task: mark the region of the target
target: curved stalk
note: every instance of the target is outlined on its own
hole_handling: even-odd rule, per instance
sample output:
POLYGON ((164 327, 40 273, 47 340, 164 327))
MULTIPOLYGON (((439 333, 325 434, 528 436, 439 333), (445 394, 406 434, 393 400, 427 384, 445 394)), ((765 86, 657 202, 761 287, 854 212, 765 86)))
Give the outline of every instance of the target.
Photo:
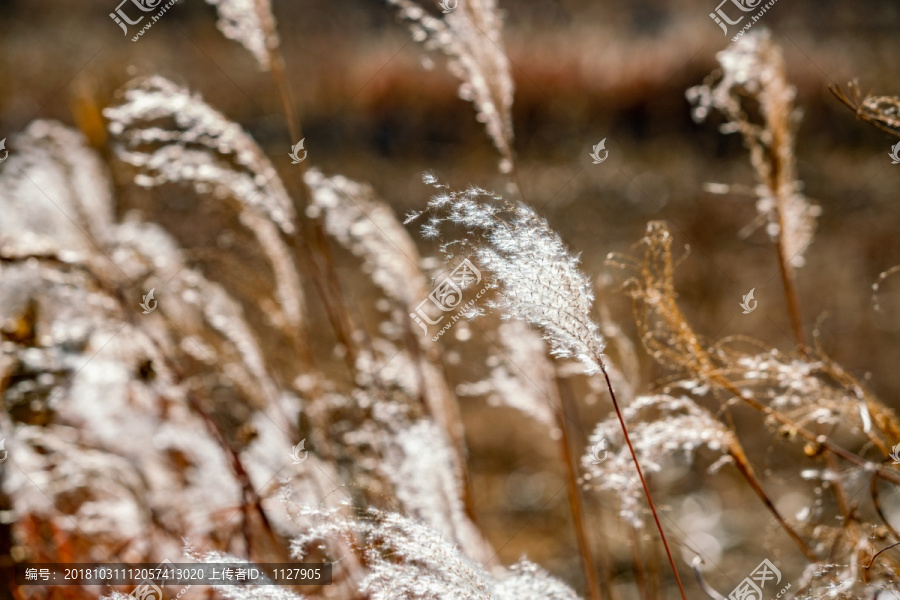
POLYGON ((571 437, 568 425, 568 407, 570 403, 567 392, 561 379, 557 378, 557 385, 560 392, 559 397, 560 403, 553 412, 561 433, 559 441, 561 457, 565 467, 568 498, 583 568, 584 575, 591 600, 601 600, 602 596, 595 567, 595 562, 589 540, 584 517, 584 509, 577 480, 577 472, 574 457, 571 450, 571 437))
POLYGON ((618 419, 627 445, 640 479, 641 483, 664 547, 672 571, 675 577, 682 600, 687 600, 684 588, 669 545, 658 515, 648 486, 645 479, 635 451, 631 441, 625 421, 612 386, 611 381, 602 358, 598 356, 596 358, 602 372, 618 419))

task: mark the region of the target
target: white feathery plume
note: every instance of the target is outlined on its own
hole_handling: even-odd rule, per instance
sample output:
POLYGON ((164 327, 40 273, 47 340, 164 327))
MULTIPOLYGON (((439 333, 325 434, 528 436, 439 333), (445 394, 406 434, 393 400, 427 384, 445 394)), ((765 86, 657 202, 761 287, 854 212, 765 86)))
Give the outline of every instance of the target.
POLYGON ((59 253, 61 259, 89 256, 97 252, 97 244, 104 244, 111 228, 114 210, 108 173, 99 156, 91 150, 80 133, 54 121, 39 120, 31 123, 16 138, 16 150, 3 165, 3 184, 0 189, 0 249, 6 256, 34 254, 59 253))
POLYGON ((8 470, 2 490, 13 499, 12 510, 22 519, 27 513, 55 519, 62 511, 54 505, 61 498, 73 498, 65 507, 65 514, 78 524, 79 531, 89 536, 100 536, 107 540, 110 532, 115 532, 115 539, 122 540, 138 537, 149 524, 146 513, 134 497, 146 495, 149 491, 141 477, 135 470, 131 458, 109 453, 105 448, 97 448, 97 439, 86 431, 54 424, 46 427, 26 425, 16 435, 13 463, 17 468, 8 470))
POLYGON ((306 313, 306 307, 299 275, 290 250, 280 236, 277 225, 263 215, 253 211, 240 211, 239 222, 253 233, 261 248, 272 266, 277 295, 284 322, 275 324, 290 331, 299 332, 304 326, 304 317, 306 313))
POLYGON ((320 540, 344 539, 364 552, 369 562, 370 574, 361 584, 360 590, 374 600, 433 600, 441 597, 461 600, 578 600, 574 592, 527 561, 520 562, 509 574, 500 570, 495 574, 469 559, 454 545, 428 526, 401 514, 369 509, 356 516, 346 516, 346 511, 332 510, 304 510, 316 523, 292 542, 292 550, 295 558, 302 559, 307 555, 307 549, 320 540))
POLYGON ((223 35, 227 38, 238 42, 251 52, 261 68, 266 71, 271 70, 271 65, 269 51, 278 48, 280 42, 276 28, 270 0, 205 0, 209 4, 215 6, 218 14, 217 26, 223 35))
POLYGON ((327 231, 342 245, 364 261, 364 267, 374 282, 388 297, 398 301, 406 310, 426 298, 430 291, 424 283, 425 278, 419 267, 419 253, 410 235, 397 220, 392 210, 382 201, 378 199, 370 186, 358 183, 340 175, 326 177, 319 169, 312 168, 307 171, 304 178, 312 193, 313 208, 324 213, 324 223, 327 231))
POLYGON ((444 538, 459 545, 468 557, 487 561, 493 553, 467 515, 463 502, 464 479, 459 460, 452 446, 446 428, 434 419, 422 416, 420 381, 415 375, 416 366, 407 351, 399 351, 383 339, 375 338, 372 347, 380 353, 374 357, 365 352, 360 355, 359 375, 365 380, 371 379, 371 373, 377 369, 381 390, 358 390, 354 394, 354 407, 367 417, 350 420, 351 426, 341 437, 340 442, 354 466, 354 479, 370 481, 381 489, 389 488, 402 510, 443 534, 444 538))
MULTIPOLYGON (((304 178, 312 193, 312 204, 307 210, 317 217, 321 211, 326 229, 341 245, 363 260, 363 269, 382 292, 397 305, 391 317, 399 337, 415 326, 409 315, 431 292, 427 278, 420 268, 420 256, 412 237, 397 219, 390 207, 377 197, 371 187, 338 175, 327 177, 317 169, 309 169, 304 178)), ((357 374, 367 381, 376 375, 380 380, 396 382, 410 397, 424 397, 431 413, 438 424, 451 434, 451 439, 460 447, 463 434, 457 414, 457 401, 446 380, 436 343, 429 336, 419 337, 423 352, 415 358, 405 351, 398 353, 396 348, 382 340, 373 340, 372 344, 384 349, 380 356, 373 356, 366 350, 360 351, 357 374)))
POLYGON ((462 82, 459 89, 459 97, 474 104, 478 121, 483 123, 501 156, 500 171, 507 174, 513 169, 513 129, 511 112, 514 90, 509 61, 503 50, 502 31, 502 19, 496 0, 459 0, 456 9, 440 18, 430 13, 412 0, 387 0, 398 8, 400 16, 409 21, 416 41, 424 42, 426 49, 442 51, 448 58, 450 71, 462 82))
POLYGON ((467 556, 481 560, 488 560, 493 554, 478 530, 466 514, 461 497, 461 488, 454 455, 446 435, 442 429, 430 420, 422 419, 399 431, 394 438, 383 469, 394 485, 396 496, 405 511, 428 524, 431 529, 441 532, 447 540, 458 545, 467 556))
MULTIPOLYGON (((660 472, 664 460, 679 452, 690 459, 702 445, 720 454, 726 459, 735 442, 734 434, 707 411, 688 398, 678 398, 662 394, 652 396, 639 396, 623 413, 635 451, 643 470, 651 472, 660 472)), ((637 527, 643 527, 642 489, 630 452, 624 440, 618 418, 612 417, 598 424, 590 438, 588 451, 582 458, 582 464, 586 471, 584 478, 587 486, 595 490, 612 493, 620 498, 620 515, 637 527), (601 459, 593 448, 601 449, 605 454, 601 459)))
POLYGON ((294 558, 303 559, 306 555, 306 549, 315 542, 343 539, 365 554, 369 568, 369 574, 359 587, 374 600, 456 598, 460 600, 490 600, 490 584, 485 573, 481 572, 477 565, 463 555, 456 546, 442 539, 441 534, 422 523, 400 514, 371 509, 365 511, 358 517, 348 517, 333 509, 329 510, 306 510, 302 513, 318 522, 292 541, 291 547, 294 558))
MULTIPOLYGON (((199 361, 221 369, 258 408, 267 406, 281 395, 267 368, 265 359, 241 305, 220 285, 207 279, 199 271, 187 267, 181 252, 168 234, 157 225, 134 221, 129 221, 115 227, 111 234, 111 256, 130 279, 144 282, 146 289, 165 289, 166 301, 158 304, 158 310, 170 318, 176 327, 171 336, 181 338, 181 350, 199 361)), ((148 331, 163 347, 174 342, 171 337, 164 338, 151 326, 148 331)))
POLYGON ((18 432, 16 453, 10 459, 21 468, 10 470, 3 486, 19 516, 28 514, 67 526, 77 522, 80 532, 99 536, 107 553, 127 540, 142 540, 131 547, 138 552, 148 544, 165 547, 172 540, 154 535, 150 514, 169 531, 205 537, 223 525, 213 515, 240 500, 234 482, 221 476, 229 467, 218 446, 195 415, 184 406, 184 392, 174 382, 158 349, 173 347, 167 332, 123 324, 121 311, 114 302, 104 302, 92 288, 95 282, 79 271, 55 271, 40 263, 22 262, 0 267, 0 322, 17 313, 17 295, 40 298, 35 330, 42 347, 31 348, 8 343, 5 354, 12 359, 20 379, 5 390, 3 399, 11 406, 30 404, 30 410, 53 411, 52 423, 25 426, 18 432), (152 365, 153 378, 140 378, 136 375, 147 365, 152 365), (63 515, 55 504, 62 500, 67 508, 63 515))
MULTIPOLYGON (((835 553, 826 560, 811 563, 804 569, 797 582, 798 591, 793 596, 798 600, 815 600, 827 598, 841 600, 893 600, 897 598, 896 569, 891 562, 871 558, 884 548, 877 536, 861 537, 855 546, 837 547, 835 553)), ((820 535, 827 535, 836 540, 840 539, 842 534, 839 527, 820 525, 817 527, 824 530, 820 535)))
POLYGON ((256 407, 263 408, 278 397, 277 387, 268 373, 264 357, 253 332, 244 315, 241 305, 219 285, 209 281, 195 271, 185 270, 169 283, 170 293, 181 295, 183 304, 166 309, 187 334, 194 336, 182 342, 182 349, 203 362, 219 366, 227 376, 235 382, 242 391, 255 401, 256 407), (210 352, 201 334, 206 327, 216 331, 230 343, 231 347, 210 352), (224 363, 219 362, 225 357, 224 363))
POLYGON ((774 349, 760 354, 736 355, 733 360, 735 371, 740 374, 743 389, 750 391, 758 398, 763 399, 773 408, 787 415, 796 425, 813 428, 841 425, 856 428, 861 432, 872 431, 872 417, 868 412, 871 404, 872 411, 882 412, 872 403, 860 386, 848 387, 836 386, 828 377, 829 371, 820 363, 797 357, 774 349))
MULTIPOLYGON (((423 226, 423 234, 438 232, 441 224, 446 223, 463 228, 470 236, 444 244, 445 253, 450 257, 468 250, 474 253, 476 266, 487 268, 493 275, 492 285, 500 292, 491 305, 502 313, 504 318, 519 319, 541 328, 555 356, 576 358, 582 362, 588 374, 598 373, 604 344, 599 328, 592 318, 593 296, 591 283, 581 271, 578 256, 571 254, 556 232, 527 205, 500 203, 500 197, 477 187, 458 192, 426 175, 425 181, 439 190, 428 204, 429 221, 423 226)), ((476 316, 477 309, 466 316, 476 316)))
POLYGON ((738 132, 743 136, 759 181, 757 188, 757 210, 768 223, 765 231, 775 240, 782 233, 784 258, 795 268, 803 266, 805 249, 813 239, 817 218, 821 213, 820 207, 810 204, 802 192, 802 183, 797 180, 794 147, 794 134, 800 119, 800 111, 793 108, 796 91, 787 81, 782 51, 772 40, 769 31, 761 28, 750 31, 717 55, 721 70, 721 74, 708 77, 704 84, 687 90, 687 97, 694 104, 693 115, 696 121, 703 121, 713 109, 721 112, 727 121, 719 129, 725 134, 738 132), (762 121, 753 123, 745 106, 749 99, 757 104, 762 121))
POLYGON ((295 214, 291 200, 271 163, 255 142, 241 127, 207 105, 198 97, 158 75, 132 84, 125 94, 125 103, 103 112, 110 120, 110 131, 124 141, 116 150, 119 157, 144 171, 134 179, 139 185, 152 186, 181 181, 191 183, 198 193, 209 193, 218 198, 233 197, 245 206, 240 212, 240 222, 254 234, 272 267, 284 324, 291 332, 301 329, 305 306, 299 277, 290 251, 280 237, 278 231, 290 234, 295 231, 295 214))
POLYGON ((34 342, 3 341, 4 402, 54 414, 51 423, 25 426, 19 433, 23 445, 10 460, 21 460, 32 480, 12 474, 2 483, 18 514, 34 513, 37 518, 65 519, 64 528, 74 520, 83 531, 102 532, 106 551, 123 547, 124 538, 142 540, 129 546, 135 552, 170 546, 179 533, 205 538, 222 526, 216 515, 240 501, 240 487, 226 476, 229 466, 221 447, 186 403, 186 391, 220 383, 220 377, 177 378, 168 367, 171 362, 187 365, 190 351, 229 374, 243 393, 263 407, 274 398, 286 397, 271 378, 265 360, 241 308, 225 290, 186 267, 177 244, 161 227, 133 220, 114 224, 109 178, 96 155, 75 132, 50 122, 35 122, 19 138, 31 142, 8 160, 17 169, 0 170, 0 190, 19 190, 0 217, 0 231, 16 230, 16 236, 2 236, 0 270, 0 325, 23 323, 33 331, 34 342), (154 314, 128 319, 138 311, 139 293, 130 307, 122 304, 120 296, 134 293, 133 282, 169 285, 154 314), (68 514, 41 507, 50 499, 29 494, 37 480, 51 499, 67 498, 68 514), (5 373, 14 368, 19 374, 16 381, 7 380, 5 373), (143 536, 132 527, 151 529, 143 536), (31 301, 35 306, 32 317, 27 317, 31 301), (130 465, 127 476, 118 463, 130 465), (194 339, 204 348, 197 352, 194 339))
POLYGON ((273 166, 254 140, 237 124, 209 106, 198 96, 159 76, 153 76, 132 83, 125 93, 125 104, 105 109, 104 114, 110 121, 109 128, 112 134, 123 141, 115 150, 121 159, 144 172, 136 178, 136 183, 148 187, 171 182, 190 182, 199 193, 213 193, 217 198, 234 197, 245 205, 266 215, 286 233, 293 233, 295 216, 291 201, 273 166))
POLYGON ((490 600, 580 600, 579 596, 563 582, 551 576, 537 565, 526 560, 522 560, 510 568, 511 575, 497 583, 490 600))
POLYGON ((532 418, 552 432, 556 426, 551 401, 556 395, 553 366, 546 357, 547 347, 540 334, 529 328, 523 321, 513 320, 499 324, 497 331, 500 350, 493 353, 488 362, 491 369, 488 379, 477 383, 465 383, 457 386, 457 392, 461 395, 486 395, 489 404, 509 406, 518 410, 532 418))

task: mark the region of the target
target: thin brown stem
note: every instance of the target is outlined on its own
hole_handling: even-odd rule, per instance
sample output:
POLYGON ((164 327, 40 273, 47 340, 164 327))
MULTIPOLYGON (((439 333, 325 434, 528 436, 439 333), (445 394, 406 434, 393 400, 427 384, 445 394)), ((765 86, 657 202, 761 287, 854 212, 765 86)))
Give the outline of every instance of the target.
MULTIPOLYGON (((793 268, 790 264, 790 257, 786 257, 784 242, 780 233, 776 246, 782 283, 785 293, 793 333, 798 349, 802 354, 806 355, 808 351, 805 336, 798 294, 796 288, 793 268)), ((783 220, 779 209, 780 231, 784 231, 783 220)))
POLYGON ((654 504, 651 493, 645 479, 638 459, 632 443, 609 376, 604 363, 601 358, 597 357, 598 363, 604 376, 609 393, 627 445, 638 474, 660 536, 671 568, 675 577, 682 599, 687 600, 685 591, 669 545, 654 504))
MULTIPOLYGON (((839 478, 837 478, 831 482, 833 487, 837 504, 846 524, 850 522, 853 518, 853 512, 846 492, 839 478)), ((830 471, 834 473, 838 473, 838 465, 836 464, 835 457, 832 453, 825 453, 825 460, 830 471)))
MULTIPOLYGON (((608 544, 600 543, 596 553, 599 566, 599 576, 601 592, 602 596, 611 600, 618 600, 621 596, 617 589, 613 586, 613 569, 612 558, 610 549, 612 545, 608 544)), ((608 527, 602 506, 593 511, 592 516, 591 529, 595 531, 606 532, 608 527)))
POLYGON ((731 448, 731 456, 734 458, 736 467, 749 483, 751 487, 786 532, 799 547, 811 562, 817 562, 818 558, 815 554, 797 533, 783 517, 773 503, 762 487, 743 451, 739 446, 731 448))
POLYGON ((640 594, 642 600, 651 600, 653 597, 649 588, 644 566, 644 561, 642 551, 642 545, 640 537, 640 532, 632 523, 630 526, 632 538, 633 564, 635 582, 640 594))
MULTIPOLYGON (((788 192, 795 184, 793 163, 784 159, 777 150, 789 144, 787 126, 780 126, 786 118, 780 119, 770 116, 773 123, 769 128, 773 137, 769 154, 770 173, 766 183, 775 198, 777 215, 778 233, 776 248, 782 283, 785 292, 791 324, 795 341, 800 352, 806 356, 807 350, 798 294, 795 285, 794 271, 790 261, 793 257, 787 255, 787 237, 790 233, 785 218, 791 200, 788 192)), ((784 116, 783 111, 785 107, 780 107, 778 114, 784 116)))
POLYGON ((570 431, 568 426, 567 405, 569 401, 567 391, 562 389, 561 380, 557 378, 557 384, 560 389, 560 397, 561 405, 554 411, 561 434, 559 442, 561 455, 565 470, 569 503, 587 587, 592 600, 602 600, 601 594, 593 556, 584 517, 584 510, 579 487, 577 483, 577 470, 571 448, 570 431))
POLYGON ((860 467, 873 470, 876 475, 890 482, 900 485, 900 473, 863 458, 833 442, 823 435, 818 435, 799 425, 782 413, 762 403, 738 388, 724 376, 717 373, 711 373, 710 380, 723 389, 728 391, 753 408, 774 419, 787 428, 790 433, 798 435, 807 441, 820 445, 824 449, 860 467))
POLYGON ((253 485, 239 453, 232 447, 220 425, 212 414, 206 410, 192 392, 188 392, 187 401, 189 408, 199 416, 206 426, 209 433, 217 442, 227 457, 234 476, 241 488, 242 496, 241 504, 242 528, 248 559, 253 555, 263 557, 270 552, 280 560, 289 561, 289 555, 278 541, 277 535, 274 531, 262 505, 262 500, 253 485), (258 548, 253 546, 254 537, 252 532, 259 528, 264 535, 266 543, 258 548), (260 521, 261 528, 252 527, 250 508, 252 506, 260 521))
MULTIPOLYGON (((270 52, 271 72, 278 94, 287 123, 288 128, 293 144, 304 138, 303 137, 302 127, 291 98, 289 88, 286 82, 284 61, 281 51, 276 49, 270 52)), ((301 170, 305 172, 306 166, 301 162, 301 170)))
POLYGON ((877 552, 872 558, 869 564, 865 568, 867 571, 872 568, 877 557, 886 551, 899 545, 900 545, 900 542, 897 542, 877 552))
POLYGON ((658 544, 651 544, 647 554, 651 555, 645 559, 645 564, 649 582, 650 596, 651 599, 658 599, 662 597, 661 591, 662 585, 662 575, 660 567, 660 556, 658 544))
MULTIPOLYGON (((353 370, 358 352, 357 343, 353 335, 355 326, 345 301, 327 241, 327 236, 320 218, 311 218, 312 235, 301 235, 299 231, 306 220, 298 225, 298 240, 305 248, 307 261, 313 277, 322 280, 315 285, 327 310, 336 334, 347 349, 347 360, 353 370)), ((267 37, 270 71, 285 118, 292 143, 296 143, 303 139, 303 130, 291 96, 285 73, 285 62, 279 43, 270 43, 278 38, 274 22, 269 16, 268 8, 262 5, 263 0, 256 0, 258 14, 267 37)), ((303 215, 313 195, 306 183, 304 176, 308 169, 307 161, 301 161, 299 165, 300 185, 291 185, 291 177, 285 182, 294 193, 292 197, 297 216, 303 215)))
POLYGON ((875 511, 885 526, 894 537, 894 539, 900 540, 900 535, 887 519, 882 509, 878 491, 878 477, 872 477, 870 487, 870 493, 875 511))

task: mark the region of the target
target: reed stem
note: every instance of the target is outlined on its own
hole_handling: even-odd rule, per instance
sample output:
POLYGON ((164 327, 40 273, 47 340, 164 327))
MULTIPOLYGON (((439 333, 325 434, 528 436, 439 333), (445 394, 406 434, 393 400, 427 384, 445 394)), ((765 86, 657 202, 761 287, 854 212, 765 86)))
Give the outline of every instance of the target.
POLYGON ((561 434, 559 442, 561 455, 565 468, 568 498, 581 559, 584 575, 591 600, 602 600, 599 583, 595 567, 595 562, 589 539, 584 516, 584 509, 577 480, 577 469, 571 447, 571 436, 568 424, 568 405, 570 404, 567 392, 561 380, 557 378, 560 403, 554 412, 561 434))
POLYGON ((609 376, 602 358, 598 356, 597 360, 605 379, 608 390, 627 445, 638 474, 653 517, 664 547, 672 571, 675 577, 682 600, 687 600, 684 588, 669 545, 654 504, 651 493, 645 479, 638 459, 632 443, 609 376))
POLYGON ((799 547, 806 557, 813 563, 818 562, 818 558, 815 554, 783 517, 765 492, 763 488, 741 448, 738 446, 731 449, 731 455, 734 459, 737 468, 749 483, 751 487, 786 532, 799 547))

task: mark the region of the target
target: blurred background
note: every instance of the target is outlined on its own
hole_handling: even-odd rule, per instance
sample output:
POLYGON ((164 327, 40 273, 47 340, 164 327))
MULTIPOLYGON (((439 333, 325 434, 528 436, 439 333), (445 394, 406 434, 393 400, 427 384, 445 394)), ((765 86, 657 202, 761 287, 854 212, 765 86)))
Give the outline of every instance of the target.
MULTIPOLYGON (((669 222, 679 255, 687 254, 676 275, 681 307, 697 331, 713 339, 743 334, 784 350, 793 346, 774 248, 763 231, 751 229, 757 214, 752 196, 704 192, 707 181, 752 186, 755 179, 739 136, 721 136, 717 118, 694 124, 684 92, 715 69, 715 54, 730 42, 710 18, 716 0, 653 1, 499 0, 507 18, 504 41, 516 84, 513 116, 523 195, 582 257, 586 273, 598 278, 613 319, 637 343, 629 302, 615 288, 615 273, 604 264, 609 252, 629 252, 651 219, 669 222), (610 159, 594 166, 587 153, 605 137, 610 159), (755 312, 743 315, 738 302, 753 287, 759 304, 755 312)), ((822 350, 870 387, 887 405, 900 409, 900 276, 883 283, 879 312, 873 309, 872 288, 880 273, 900 262, 899 168, 887 156, 896 139, 858 120, 828 92, 827 85, 857 79, 864 94, 899 95, 900 5, 889 0, 859 2, 780 0, 755 27, 768 27, 782 48, 803 117, 796 140, 799 177, 809 198, 822 207, 817 234, 797 278, 807 332, 817 326, 822 350)), ((428 170, 457 189, 471 184, 503 192, 505 182, 496 172, 497 156, 470 104, 457 98, 457 80, 446 71, 442 57, 428 55, 384 2, 373 0, 275 0, 274 7, 286 56, 288 81, 303 125, 310 162, 326 172, 369 183, 400 215, 423 206, 430 194, 420 175, 428 170)), ((1 0, 0 5, 0 138, 14 135, 35 118, 54 119, 81 129, 101 154, 111 157, 100 110, 117 102, 117 90, 135 76, 158 73, 194 91, 253 135, 284 175, 291 144, 269 75, 259 71, 251 55, 216 31, 214 8, 199 0, 182 0, 135 43, 109 17, 116 0, 1 0)), ((490 407, 481 399, 462 399, 477 519, 505 564, 525 555, 579 588, 582 580, 555 448, 546 431, 511 409, 490 407)), ((221 225, 228 221, 190 191, 172 186, 144 191, 112 160, 119 214, 135 211, 167 228, 212 278, 239 287, 253 264, 218 261, 215 250, 241 243, 221 225)), ((736 573, 747 572, 764 557, 762 548, 727 546, 767 518, 749 492, 727 476, 718 495, 698 493, 677 506, 664 506, 680 524, 719 542, 718 557, 736 573), (742 498, 757 516, 745 512, 742 498)), ((472 371, 470 358, 484 351, 476 331, 459 326, 456 339, 444 339, 454 382, 478 381, 486 373, 472 371)), ((339 268, 357 311, 372 312, 352 258, 339 252, 339 268)), ((585 434, 610 410, 605 401, 587 392, 578 399, 585 434)), ((641 391, 654 391, 659 372, 643 353, 641 391)), ((332 355, 335 341, 324 325, 315 348, 324 356, 332 355)), ((764 468, 778 468, 779 452, 763 451, 764 468)), ((627 564, 631 553, 624 543, 610 552, 627 564)), ((423 255, 436 255, 434 245, 419 243, 423 255)), ((312 314, 322 317, 321 307, 310 301, 312 314)))

